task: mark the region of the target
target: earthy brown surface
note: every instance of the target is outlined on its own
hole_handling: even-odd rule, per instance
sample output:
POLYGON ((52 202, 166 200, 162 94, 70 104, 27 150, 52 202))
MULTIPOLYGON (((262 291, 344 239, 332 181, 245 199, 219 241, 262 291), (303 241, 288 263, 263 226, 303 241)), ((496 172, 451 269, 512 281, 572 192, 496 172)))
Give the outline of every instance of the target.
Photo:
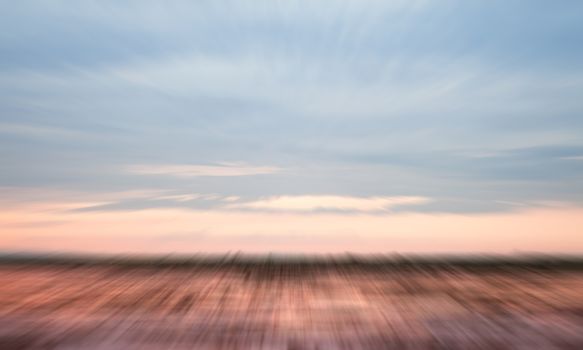
POLYGON ((583 272, 576 270, 531 270, 525 269, 468 271, 463 269, 402 269, 371 267, 350 268, 300 269, 283 265, 265 272, 252 268, 209 267, 205 268, 124 268, 92 265, 78 267, 0 264, 0 349, 583 349, 583 272))

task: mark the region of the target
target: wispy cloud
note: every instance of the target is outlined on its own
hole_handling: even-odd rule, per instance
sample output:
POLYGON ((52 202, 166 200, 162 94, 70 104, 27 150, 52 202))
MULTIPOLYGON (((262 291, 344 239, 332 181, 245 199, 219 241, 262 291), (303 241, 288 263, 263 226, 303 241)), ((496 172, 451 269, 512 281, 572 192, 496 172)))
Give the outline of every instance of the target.
POLYGON ((169 195, 157 197, 155 197, 155 199, 160 200, 168 200, 180 202, 186 202, 194 200, 202 197, 202 195, 198 194, 181 194, 179 195, 169 195))
POLYGON ((156 165, 133 165, 128 167, 129 172, 142 175, 166 175, 180 177, 196 177, 200 176, 221 177, 244 176, 274 174, 280 172, 280 168, 272 166, 255 166, 232 163, 221 163, 218 165, 182 165, 178 164, 156 165))
POLYGON ((409 197, 405 196, 389 197, 361 197, 339 196, 324 196, 306 195, 304 196, 286 196, 272 197, 255 201, 229 205, 230 208, 266 210, 287 211, 293 211, 300 212, 320 210, 370 212, 386 211, 399 206, 427 204, 431 199, 424 197, 409 197))

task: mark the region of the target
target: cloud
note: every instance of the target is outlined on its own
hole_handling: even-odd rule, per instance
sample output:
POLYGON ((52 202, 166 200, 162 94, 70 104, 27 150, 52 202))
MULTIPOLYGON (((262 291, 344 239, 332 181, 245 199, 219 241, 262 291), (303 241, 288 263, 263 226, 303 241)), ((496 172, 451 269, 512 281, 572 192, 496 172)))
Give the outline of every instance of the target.
POLYGON ((169 195, 157 197, 155 197, 155 199, 160 200, 167 200, 181 202, 185 202, 194 200, 202 197, 202 195, 198 194, 181 194, 179 195, 169 195))
POLYGON ((283 196, 273 197, 245 203, 233 204, 226 207, 230 208, 268 210, 302 212, 320 210, 370 212, 387 211, 394 207, 410 205, 416 205, 428 203, 431 199, 423 197, 361 197, 339 196, 323 196, 305 195, 303 196, 283 196))
POLYGON ((196 177, 200 176, 221 177, 246 176, 257 175, 265 175, 278 173, 282 169, 272 166, 256 166, 240 165, 232 163, 223 163, 219 165, 182 165, 178 164, 162 165, 133 165, 127 168, 131 173, 143 175, 166 175, 180 177, 196 177))

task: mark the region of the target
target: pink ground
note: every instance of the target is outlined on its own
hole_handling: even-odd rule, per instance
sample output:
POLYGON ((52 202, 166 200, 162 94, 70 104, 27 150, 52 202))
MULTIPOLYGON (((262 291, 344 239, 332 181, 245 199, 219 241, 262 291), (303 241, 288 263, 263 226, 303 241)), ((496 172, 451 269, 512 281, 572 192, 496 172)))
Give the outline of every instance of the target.
POLYGON ((471 272, 456 270, 427 270, 329 269, 297 274, 290 267, 264 275, 255 271, 225 268, 211 269, 124 268, 100 266, 69 267, 0 266, 0 349, 333 349, 583 349, 583 271, 551 271, 471 272))

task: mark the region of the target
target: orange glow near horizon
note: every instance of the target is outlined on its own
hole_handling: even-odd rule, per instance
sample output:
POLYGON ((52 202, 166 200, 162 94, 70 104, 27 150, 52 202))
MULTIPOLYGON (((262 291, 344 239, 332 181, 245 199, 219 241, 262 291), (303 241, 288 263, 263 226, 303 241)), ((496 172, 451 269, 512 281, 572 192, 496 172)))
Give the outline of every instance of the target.
POLYGON ((6 208, 0 212, 0 249, 26 251, 61 251, 115 253, 129 252, 138 253, 171 253, 243 251, 250 252, 328 253, 350 251, 356 252, 483 253, 510 253, 518 251, 560 253, 579 253, 583 251, 583 209, 572 207, 534 208, 515 212, 465 215, 458 214, 396 213, 382 215, 364 214, 343 215, 327 213, 269 213, 213 210, 201 211, 178 209, 154 209, 135 211, 72 212, 67 210, 76 204, 49 204, 6 208))

